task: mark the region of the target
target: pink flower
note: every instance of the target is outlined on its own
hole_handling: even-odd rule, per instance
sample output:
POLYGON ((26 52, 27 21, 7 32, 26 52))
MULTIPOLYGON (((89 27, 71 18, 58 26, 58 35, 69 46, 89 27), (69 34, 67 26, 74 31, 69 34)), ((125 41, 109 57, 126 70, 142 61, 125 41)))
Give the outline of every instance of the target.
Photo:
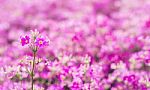
POLYGON ((43 38, 37 38, 35 43, 37 47, 41 47, 46 46, 48 45, 48 41, 47 41, 43 38))
POLYGON ((148 29, 150 26, 150 20, 149 20, 147 21, 146 21, 145 25, 148 29))
POLYGON ((72 88, 79 88, 79 83, 75 82, 73 82, 72 88))
POLYGON ((80 39, 76 36, 73 36, 72 41, 78 41, 80 39))
POLYGON ((21 42, 22 46, 27 45, 25 44, 29 44, 30 37, 28 36, 24 36, 26 37, 21 37, 21 42))

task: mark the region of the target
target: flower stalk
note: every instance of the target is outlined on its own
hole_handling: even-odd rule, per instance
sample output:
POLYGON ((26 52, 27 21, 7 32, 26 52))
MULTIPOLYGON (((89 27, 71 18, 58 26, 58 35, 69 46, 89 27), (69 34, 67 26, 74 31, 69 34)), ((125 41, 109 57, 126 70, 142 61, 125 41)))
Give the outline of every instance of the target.
POLYGON ((36 52, 38 51, 33 51, 33 57, 32 70, 31 75, 31 79, 32 83, 31 81, 31 86, 32 90, 34 90, 34 72, 35 64, 36 52))

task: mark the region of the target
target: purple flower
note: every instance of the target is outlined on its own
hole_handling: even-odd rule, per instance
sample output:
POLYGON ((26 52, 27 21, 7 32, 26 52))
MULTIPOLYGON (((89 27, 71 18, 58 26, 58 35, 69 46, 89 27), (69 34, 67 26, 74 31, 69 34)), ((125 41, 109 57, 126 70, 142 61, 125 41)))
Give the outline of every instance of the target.
POLYGON ((27 45, 25 44, 29 44, 30 37, 26 35, 25 37, 21 37, 21 42, 22 46, 27 45))
POLYGON ((47 41, 43 38, 37 38, 35 43, 37 47, 41 47, 46 46, 48 45, 48 41, 47 41))

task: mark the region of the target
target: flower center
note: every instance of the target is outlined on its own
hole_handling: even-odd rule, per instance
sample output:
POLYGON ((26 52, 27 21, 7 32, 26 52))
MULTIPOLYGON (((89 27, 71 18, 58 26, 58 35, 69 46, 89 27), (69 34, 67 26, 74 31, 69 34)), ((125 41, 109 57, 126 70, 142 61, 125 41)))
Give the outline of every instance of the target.
POLYGON ((25 43, 28 43, 28 40, 25 40, 25 43))
POLYGON ((43 41, 39 41, 39 44, 43 44, 43 41))

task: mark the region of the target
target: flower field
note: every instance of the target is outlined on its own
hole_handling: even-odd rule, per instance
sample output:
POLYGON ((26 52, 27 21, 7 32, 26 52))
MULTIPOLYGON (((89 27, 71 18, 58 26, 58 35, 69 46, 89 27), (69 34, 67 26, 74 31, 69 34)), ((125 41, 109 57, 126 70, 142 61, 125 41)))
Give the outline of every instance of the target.
POLYGON ((0 90, 150 90, 150 0, 0 0, 0 90))

